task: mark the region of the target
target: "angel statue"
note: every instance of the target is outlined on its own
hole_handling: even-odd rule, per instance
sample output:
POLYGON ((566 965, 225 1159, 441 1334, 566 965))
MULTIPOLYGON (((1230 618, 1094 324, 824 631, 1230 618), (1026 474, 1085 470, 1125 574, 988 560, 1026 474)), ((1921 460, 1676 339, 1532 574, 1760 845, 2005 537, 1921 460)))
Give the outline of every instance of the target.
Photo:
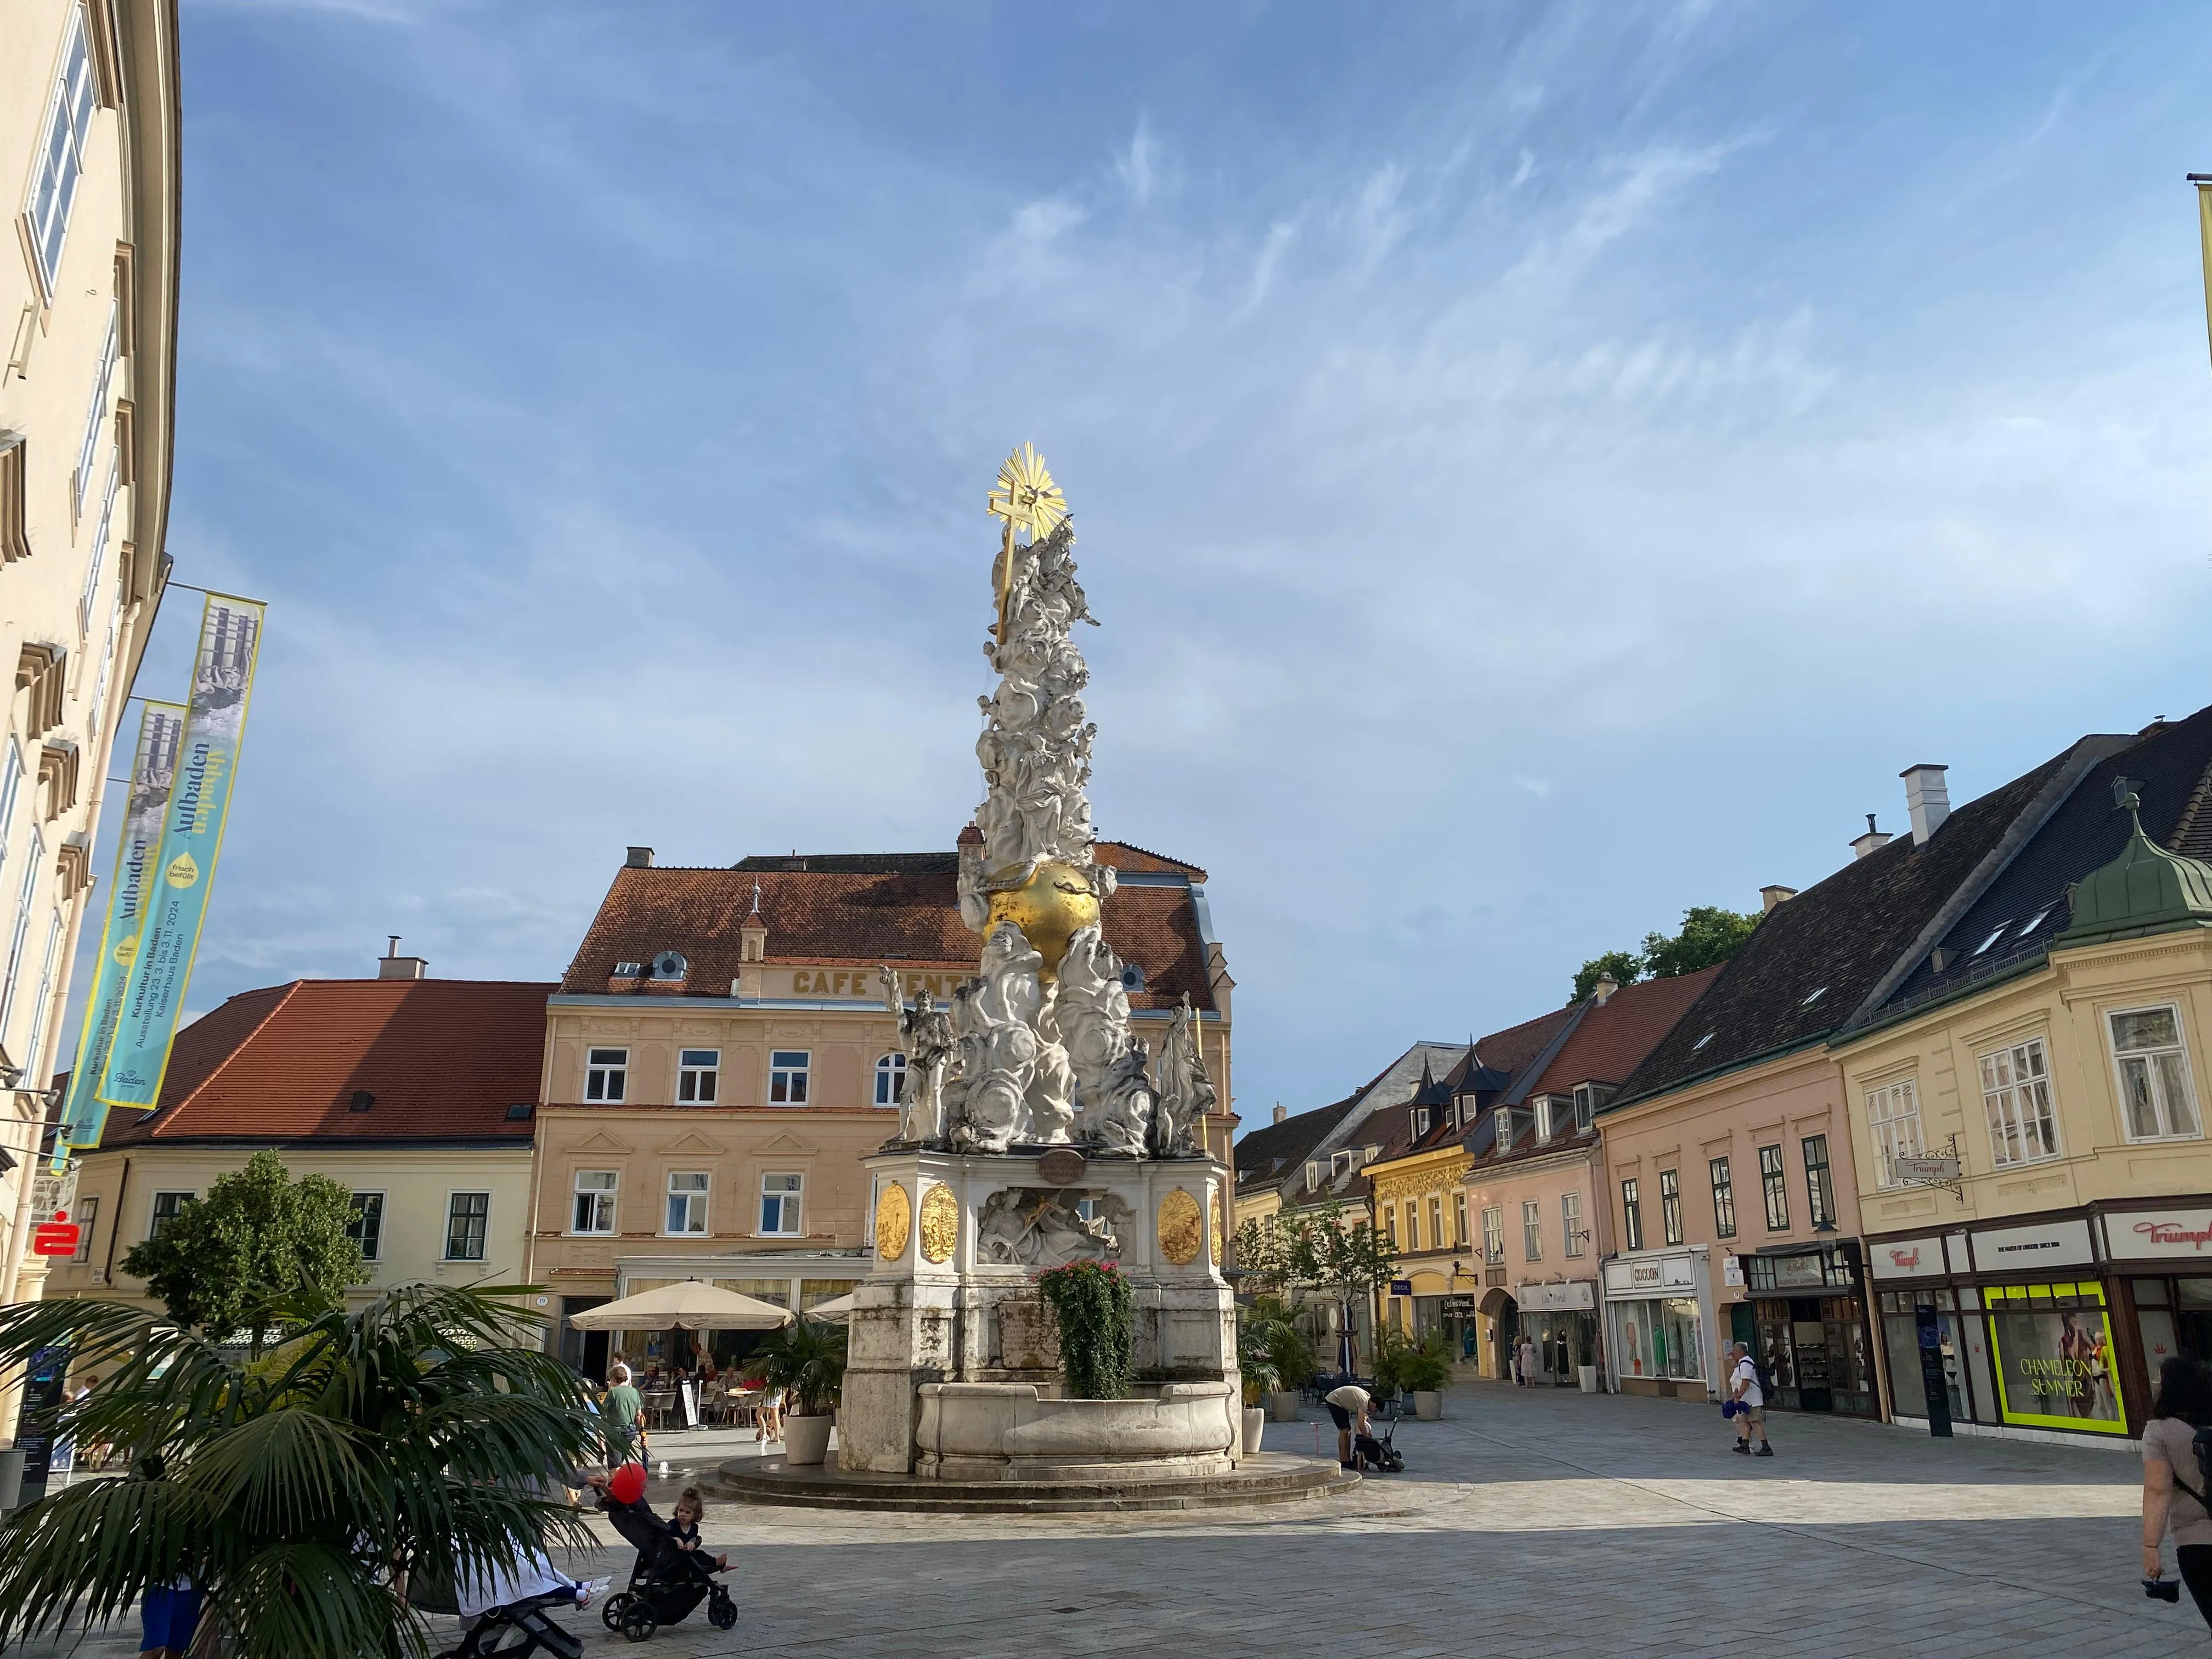
POLYGON ((1212 1110, 1217 1097, 1198 1047, 1195 1014, 1186 993, 1163 1045, 1159 1065, 1158 1099, 1152 1126, 1151 1152, 1156 1158, 1194 1155, 1200 1150, 1196 1127, 1212 1110))
POLYGON ((969 1024, 963 1045, 963 1060, 964 1109, 954 1138, 963 1151, 1001 1153, 1028 1132, 1026 1103, 1041 1048, 1036 1025, 1043 1002, 1039 973, 1042 959, 1014 922, 1002 921, 991 931, 981 957, 981 975, 965 1004, 969 1024))
POLYGON ((918 988, 911 1012, 904 1009, 897 975, 885 964, 878 970, 887 1006, 897 1020, 901 1045, 907 1060, 901 1104, 900 1140, 902 1144, 934 1146, 942 1143, 945 1133, 944 1096, 946 1068, 957 1042, 950 1012, 937 1006, 930 991, 918 988))

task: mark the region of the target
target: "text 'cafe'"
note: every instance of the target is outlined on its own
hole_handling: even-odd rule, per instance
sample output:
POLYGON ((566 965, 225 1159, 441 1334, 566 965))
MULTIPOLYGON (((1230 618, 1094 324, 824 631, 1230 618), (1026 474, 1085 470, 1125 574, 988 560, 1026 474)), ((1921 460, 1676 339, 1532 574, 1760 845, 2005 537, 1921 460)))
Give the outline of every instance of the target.
POLYGON ((2212 1361, 2212 1196, 2181 1200, 2121 1200, 2038 1217, 1868 1239, 1868 1271, 1876 1290, 1894 1419, 1925 1422, 1929 1408, 1915 1329, 1917 1310, 1932 1310, 1948 1412, 1954 1424, 1993 1433, 2139 1436, 2161 1362, 2178 1352, 2212 1361))

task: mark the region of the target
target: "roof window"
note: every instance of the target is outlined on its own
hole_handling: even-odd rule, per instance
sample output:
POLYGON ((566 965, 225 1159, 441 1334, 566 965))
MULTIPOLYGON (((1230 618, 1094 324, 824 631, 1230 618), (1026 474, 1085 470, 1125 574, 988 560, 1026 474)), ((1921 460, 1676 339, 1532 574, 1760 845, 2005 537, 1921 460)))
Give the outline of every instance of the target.
POLYGON ((350 1112, 356 1114, 367 1113, 373 1106, 376 1097, 372 1092, 365 1090, 357 1090, 352 1093, 349 1106, 350 1112))
POLYGON ((1716 1033, 1709 1030, 1692 1045, 1692 1052, 1700 1051, 1710 1043, 1716 1033))
POLYGON ((2018 937, 2023 939, 2034 933, 2056 906, 2046 906, 2037 913, 2020 928, 2018 937))
POLYGON ((1972 954, 1978 956, 1990 951, 2003 935, 2011 925, 2008 921, 1998 925, 1976 948, 1972 954))
POLYGON ((1809 1007, 1818 1002, 1829 988, 1824 986, 1815 989, 1802 1000, 1800 1007, 1809 1007))
POLYGON ((508 1104, 505 1112, 505 1119, 508 1121, 529 1121, 534 1115, 534 1103, 530 1102, 520 1102, 508 1104))

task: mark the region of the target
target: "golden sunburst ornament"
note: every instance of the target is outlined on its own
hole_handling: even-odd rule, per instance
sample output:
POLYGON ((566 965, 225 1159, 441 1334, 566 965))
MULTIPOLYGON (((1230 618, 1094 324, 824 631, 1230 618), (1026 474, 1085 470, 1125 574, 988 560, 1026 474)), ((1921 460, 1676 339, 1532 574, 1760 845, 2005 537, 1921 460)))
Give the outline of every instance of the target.
POLYGON ((1048 537, 1067 515, 1066 500, 1032 444, 1026 442, 1011 454, 1000 470, 995 485, 988 496, 988 511, 1004 520, 1009 532, 1026 528, 1033 541, 1048 537))

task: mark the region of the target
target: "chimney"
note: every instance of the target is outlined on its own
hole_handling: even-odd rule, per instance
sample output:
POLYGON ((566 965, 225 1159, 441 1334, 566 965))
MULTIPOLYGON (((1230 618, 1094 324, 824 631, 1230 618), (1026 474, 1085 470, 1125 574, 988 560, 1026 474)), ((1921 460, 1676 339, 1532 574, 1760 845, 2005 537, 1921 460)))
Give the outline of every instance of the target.
POLYGON ((627 848, 626 868, 651 868, 653 865, 653 849, 649 847, 631 846, 627 848))
POLYGON ((1288 1115, 1286 1109, 1281 1103, 1278 1103, 1273 1106, 1272 1123, 1279 1124, 1285 1121, 1288 1115))
POLYGON ((377 978, 381 981, 423 979, 427 972, 427 961, 418 957, 399 955, 398 950, 400 936, 387 936, 389 942, 387 955, 377 962, 377 978))
POLYGON ((1602 970, 1594 987, 1595 1000, 1597 1006, 1603 1006, 1620 988, 1619 981, 1609 973, 1602 970))
POLYGON ((1922 763, 1905 769, 1899 775, 1905 781, 1907 805, 1915 846, 1923 844, 1938 830, 1949 814, 1950 807, 1944 775, 1948 767, 1941 764, 1922 763))
POLYGON ((1770 914, 1779 905, 1796 896, 1798 890, 1784 885, 1773 884, 1762 887, 1759 890, 1762 902, 1762 915, 1770 914))
POLYGON ((1879 831, 1875 828, 1876 815, 1869 812, 1867 816, 1868 830, 1849 843, 1854 852, 1855 859, 1863 859, 1890 842, 1893 837, 1887 833, 1879 831))

